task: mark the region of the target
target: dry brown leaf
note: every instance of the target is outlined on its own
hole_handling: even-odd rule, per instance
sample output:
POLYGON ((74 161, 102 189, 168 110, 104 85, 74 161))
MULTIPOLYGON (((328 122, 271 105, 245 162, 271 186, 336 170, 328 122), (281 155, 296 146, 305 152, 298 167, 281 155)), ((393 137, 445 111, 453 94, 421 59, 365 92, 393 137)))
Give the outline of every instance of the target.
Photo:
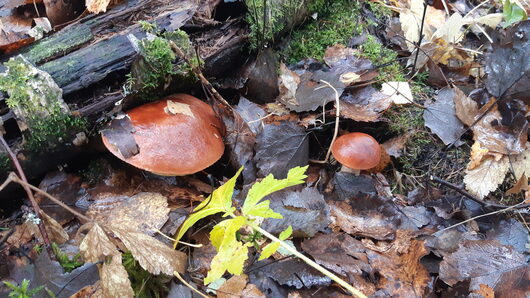
POLYGON ((253 284, 248 284, 243 291, 241 295, 242 298, 264 298, 267 296, 262 292, 261 292, 257 286, 253 284))
POLYGON ((508 158, 504 157, 498 161, 491 157, 490 157, 482 161, 480 165, 472 170, 466 170, 466 174, 464 178, 464 182, 468 191, 474 195, 481 199, 483 198, 492 191, 496 190, 498 186, 502 183, 509 168, 508 158))
POLYGON ((242 296, 243 291, 248 283, 248 279, 247 275, 244 274, 240 275, 234 275, 223 284, 217 291, 217 298, 237 298, 242 296))
POLYGON ((111 1, 112 0, 86 0, 86 5, 87 9, 89 12, 97 14, 101 12, 106 12, 107 8, 109 5, 111 1))
POLYGON ((493 288, 489 287, 489 286, 484 284, 480 284, 480 289, 472 292, 480 295, 485 298, 494 298, 495 296, 495 294, 493 288))
POLYGON ((143 233, 121 227, 112 226, 111 228, 114 233, 123 243, 127 249, 131 252, 133 256, 145 270, 155 275, 162 273, 169 275, 173 275, 173 272, 185 273, 187 257, 186 254, 172 249, 154 238, 143 233))
POLYGON ((18 248, 22 245, 28 243, 34 236, 40 238, 40 232, 37 225, 31 221, 25 221, 23 224, 16 226, 14 233, 7 239, 7 243, 11 246, 18 248))
POLYGON ((102 290, 101 288, 100 281, 97 281, 95 284, 86 286, 81 289, 70 297, 71 298, 98 298, 103 296, 102 290))
MULTIPOLYGON (((415 48, 415 44, 419 41, 421 24, 422 20, 423 10, 424 9, 422 0, 409 0, 409 8, 402 9, 399 18, 401 23, 401 27, 404 33, 404 36, 407 41, 408 50, 412 52, 415 48)), ((445 23, 445 12, 437 9, 429 5, 427 8, 423 33, 425 40, 430 40, 435 28, 445 23)))
POLYGON ((400 157, 403 152, 405 145, 409 139, 413 134, 413 131, 409 131, 404 134, 393 138, 386 141, 382 144, 381 145, 388 154, 389 155, 395 157, 400 157))
POLYGON ((100 271, 101 284, 103 292, 103 297, 107 298, 122 297, 134 297, 134 293, 126 270, 122 263, 122 254, 117 254, 112 257, 110 263, 104 263, 100 271))
POLYGON ((367 86, 348 92, 344 92, 340 99, 340 114, 355 121, 370 122, 378 121, 380 116, 389 108, 392 103, 392 98, 380 92, 371 86, 367 86))
POLYGON ((470 161, 467 168, 468 170, 472 170, 479 166, 483 158, 488 154, 489 150, 485 148, 481 148, 480 143, 481 142, 475 141, 471 148, 470 157, 470 161))
POLYGON ((454 88, 455 95, 453 100, 454 100, 456 114, 460 121, 462 121, 466 126, 471 126, 475 120, 475 118, 479 113, 478 104, 473 100, 464 94, 464 92, 458 88, 454 88))
POLYGON ((190 105, 178 102, 175 102, 171 100, 167 100, 167 105, 165 109, 166 113, 173 115, 174 115, 179 113, 187 115, 193 118, 195 118, 195 116, 191 110, 190 105))
POLYGON ((517 179, 519 179, 524 173, 528 177, 530 174, 530 142, 526 142, 526 150, 523 152, 519 154, 514 156, 510 156, 510 164, 516 178, 517 179))
POLYGON ((140 231, 152 235, 168 220, 168 214, 170 210, 168 207, 167 198, 157 193, 142 192, 115 204, 113 208, 104 210, 97 209, 97 206, 91 205, 87 215, 96 220, 111 226, 116 226, 127 227, 127 229, 140 231))
POLYGON ((120 253, 115 246, 110 240, 102 228, 96 223, 87 234, 81 243, 79 247, 80 252, 83 257, 85 261, 95 263, 102 260, 107 256, 112 256, 120 253))
POLYGON ((506 192, 508 194, 515 194, 520 193, 520 192, 529 190, 528 179, 526 176, 526 174, 523 174, 518 180, 515 185, 506 192))
POLYGON ((46 231, 50 240, 50 241, 54 242, 58 244, 62 244, 69 240, 69 236, 68 235, 61 225, 54 219, 49 216, 45 213, 41 211, 41 219, 43 220, 46 231))

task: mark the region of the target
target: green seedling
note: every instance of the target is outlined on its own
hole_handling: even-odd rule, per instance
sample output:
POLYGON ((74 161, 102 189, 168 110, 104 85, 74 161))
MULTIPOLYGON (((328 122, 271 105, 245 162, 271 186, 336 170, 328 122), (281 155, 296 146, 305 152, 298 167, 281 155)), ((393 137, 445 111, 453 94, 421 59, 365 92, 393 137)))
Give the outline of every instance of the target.
POLYGON ((80 259, 80 254, 78 253, 71 258, 65 253, 61 251, 57 244, 53 243, 52 244, 52 249, 57 259, 57 260, 61 266, 65 271, 66 272, 70 272, 84 264, 80 259))
POLYGON ((291 225, 277 237, 262 229, 259 223, 265 218, 283 219, 282 215, 271 209, 269 200, 262 200, 267 196, 272 193, 288 187, 304 183, 305 175, 308 166, 292 168, 285 179, 275 179, 271 173, 261 181, 254 184, 249 190, 246 198, 241 208, 234 207, 232 200, 236 181, 242 170, 241 168, 236 175, 216 190, 205 200, 195 208, 193 212, 182 225, 175 239, 175 246, 184 235, 197 221, 214 214, 221 213, 226 219, 215 225, 210 233, 210 240, 217 251, 217 255, 213 259, 210 266, 210 270, 204 280, 204 284, 209 284, 219 279, 227 272, 238 276, 243 273, 244 264, 248 257, 248 248, 253 244, 243 241, 245 237, 237 237, 241 230, 249 229, 262 235, 272 241, 261 250, 259 260, 268 258, 281 246, 342 286, 358 297, 365 297, 363 294, 341 279, 302 254, 284 241, 291 235, 292 231, 291 225))
POLYGON ((12 283, 5 281, 3 283, 12 290, 8 295, 8 297, 17 298, 30 298, 32 297, 42 290, 45 289, 49 297, 54 297, 56 296, 52 292, 47 289, 42 285, 37 287, 33 289, 29 289, 30 281, 26 279, 24 279, 21 284, 21 285, 18 286, 12 283))

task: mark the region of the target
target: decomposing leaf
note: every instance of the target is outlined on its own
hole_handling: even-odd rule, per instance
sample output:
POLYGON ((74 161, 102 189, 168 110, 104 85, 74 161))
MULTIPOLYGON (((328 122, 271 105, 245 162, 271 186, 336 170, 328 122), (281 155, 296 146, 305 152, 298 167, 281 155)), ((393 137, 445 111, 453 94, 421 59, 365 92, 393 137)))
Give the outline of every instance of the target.
POLYGON ((266 113, 264 109, 258 105, 250 101, 244 97, 240 97, 240 99, 237 106, 236 105, 236 110, 244 121, 247 122, 248 126, 252 131, 256 135, 260 133, 262 129, 262 121, 257 121, 266 115, 266 113))
POLYGON ((85 286, 94 284, 95 282, 99 280, 97 266, 90 263, 86 263, 82 266, 75 269, 69 273, 65 273, 61 265, 56 261, 52 261, 47 253, 40 253, 35 262, 35 276, 31 280, 34 285, 46 285, 47 288, 54 293, 62 292, 58 297, 69 297, 85 286))
POLYGON ((373 86, 366 86, 343 93, 340 98, 340 111, 341 115, 356 121, 370 122, 377 121, 380 116, 389 108, 392 103, 392 98, 378 91, 373 86))
MULTIPOLYGON (((62 202, 76 209, 75 205, 79 199, 82 187, 80 177, 63 171, 55 171, 48 173, 40 183, 38 187, 62 202)), ((71 213, 42 195, 38 194, 37 193, 36 198, 41 206, 42 210, 63 225, 75 218, 75 216, 71 213)))
POLYGON ((373 178, 368 175, 356 175, 351 173, 343 172, 339 172, 335 174, 331 183, 333 184, 333 190, 332 197, 327 197, 327 199, 331 198, 334 200, 342 201, 346 201, 358 198, 363 198, 370 195, 376 195, 377 192, 373 178))
POLYGON ((379 252, 368 250, 366 252, 370 264, 374 270, 378 270, 381 276, 378 286, 381 290, 383 296, 412 297, 424 297, 426 289, 431 281, 429 273, 419 260, 429 253, 425 246, 424 241, 402 239, 398 236, 398 241, 393 245, 389 249, 385 247, 385 251, 379 252))
MULTIPOLYGON (((401 27, 404 33, 404 36, 407 42, 408 49, 412 52, 415 48, 415 44, 419 41, 420 33, 420 29, 424 7, 424 2, 420 0, 411 0, 406 2, 408 2, 409 6, 401 9, 400 16, 401 27)), ((441 24, 445 23, 445 13, 441 10, 436 9, 431 6, 427 6, 426 16, 423 33, 426 40, 429 40, 435 29, 441 24)))
POLYGON ((241 297, 250 298, 265 298, 266 296, 267 295, 263 294, 257 286, 253 284, 249 283, 242 292, 241 297))
POLYGON ((486 158, 479 166, 471 170, 466 169, 466 174, 464 178, 464 182, 468 191, 479 198, 483 198, 492 191, 496 190, 498 186, 502 183, 509 168, 508 157, 503 157, 498 161, 491 157, 486 158))
POLYGON ((460 138, 464 130, 463 126, 459 119, 456 117, 454 99, 456 92, 453 88, 445 88, 440 90, 434 103, 426 105, 426 109, 424 112, 423 117, 425 121, 425 125, 430 128, 432 132, 439 136, 445 145, 454 144, 458 146, 462 144, 460 138))
POLYGON ((217 298, 235 298, 242 297, 242 293, 246 286, 248 281, 248 277, 244 274, 240 275, 234 275, 223 284, 217 291, 217 298))
MULTIPOLYGON (((323 275, 318 271, 308 265, 304 261, 297 259, 289 259, 273 262, 265 260, 256 263, 252 266, 261 266, 259 275, 263 275, 275 281, 281 285, 293 287, 298 289, 305 288, 310 288, 314 286, 326 286, 331 283, 331 279, 323 275)), ((265 290, 259 286, 261 285, 253 281, 256 273, 252 272, 249 276, 252 283, 257 285, 263 291, 265 290)), ((273 296, 277 298, 281 296, 273 296)))
POLYGON ((459 249, 449 256, 446 256, 440 265, 440 279, 449 285, 453 285, 460 281, 464 281, 470 279, 470 290, 478 290, 481 283, 495 289, 496 295, 507 294, 506 290, 510 284, 512 286, 511 297, 523 297, 530 289, 530 269, 525 256, 509 246, 505 246, 495 241, 487 240, 479 240, 475 241, 466 241, 460 244, 459 249))
POLYGON ((168 207, 167 198, 157 193, 142 192, 130 197, 126 198, 111 208, 102 210, 96 205, 91 205, 87 215, 94 219, 112 226, 122 226, 132 230, 143 232, 149 235, 153 235, 156 231, 160 229, 167 220, 170 209, 168 207))
POLYGON ((517 98, 524 101, 529 105, 530 99, 529 91, 530 81, 530 58, 527 54, 530 46, 530 21, 527 20, 519 23, 505 31, 500 40, 492 45, 492 50, 486 57, 486 72, 488 75, 486 82, 486 87, 489 93, 497 98, 517 98))
POLYGON ((279 233, 292 225, 295 236, 310 237, 319 231, 323 231, 328 225, 330 221, 329 208, 326 204, 324 198, 316 188, 308 187, 300 191, 290 190, 279 191, 268 196, 271 208, 282 215, 284 219, 277 219, 271 218, 263 220, 262 228, 272 233, 279 233))
POLYGON ((108 141, 112 145, 117 147, 119 151, 125 158, 129 158, 139 153, 139 147, 134 137, 135 130, 129 117, 125 115, 125 116, 118 118, 118 117, 112 120, 107 128, 103 129, 101 132, 108 141))
POLYGON ((34 236, 38 238, 41 238, 40 232, 38 226, 34 222, 30 221, 25 221, 24 223, 15 227, 15 231, 7 239, 7 243, 13 247, 18 248, 23 245, 29 242, 34 236))
POLYGON ((352 198, 345 201, 328 201, 329 208, 330 207, 332 226, 337 227, 350 234, 369 237, 381 240, 389 240, 394 239, 396 230, 403 229, 416 230, 416 225, 402 213, 392 201, 375 195, 364 195, 366 196, 352 198))
POLYGON ((528 242, 529 231, 527 229, 523 224, 515 219, 511 218, 510 219, 502 220, 494 222, 492 228, 486 232, 486 236, 488 240, 496 240, 502 244, 507 246, 511 246, 521 253, 526 253, 527 249, 526 245, 528 242))
POLYGON ((113 256, 119 254, 119 252, 101 227, 96 223, 95 223, 82 241, 79 246, 79 250, 84 260, 87 262, 95 263, 105 259, 105 257, 109 256, 113 256))
POLYGON ((408 82, 384 82, 381 87, 381 93, 382 93, 390 97, 393 103, 397 105, 409 104, 415 102, 408 82))
POLYGON ((263 130, 258 136, 256 140, 255 157, 256 164, 259 169, 259 176, 264 177, 271 173, 277 178, 284 178, 287 174, 287 170, 297 166, 303 166, 307 165, 309 156, 309 140, 304 128, 293 122, 287 121, 282 121, 279 125, 273 124, 268 124, 264 126, 263 130))
POLYGON ((41 211, 41 219, 43 220, 46 231, 50 240, 50 241, 54 242, 58 244, 62 244, 69 240, 69 236, 68 235, 61 225, 54 219, 49 216, 45 213, 41 211))
POLYGON ((168 100, 166 101, 167 105, 165 109, 164 109, 166 113, 174 115, 179 113, 182 114, 195 118, 195 116, 192 111, 190 107, 190 105, 184 103, 178 102, 172 100, 168 100))
POLYGON ((133 297, 135 296, 126 270, 122 263, 122 254, 115 254, 111 259, 110 263, 104 263, 100 271, 101 285, 103 292, 104 297, 133 297))
POLYGON ((351 48, 340 45, 335 45, 327 48, 323 58, 327 65, 331 67, 331 71, 339 75, 339 80, 347 86, 363 83, 374 79, 378 74, 377 70, 373 67, 372 62, 368 59, 360 57, 359 52, 351 48))
POLYGON ((246 79, 245 85, 241 93, 256 103, 267 103, 273 101, 279 95, 278 84, 278 72, 277 72, 279 65, 278 58, 270 47, 259 51, 259 52, 255 60, 246 64, 245 74, 243 74, 243 79, 246 79))
POLYGON ((372 269, 368 263, 368 259, 365 252, 365 248, 360 241, 355 239, 348 235, 343 233, 336 233, 332 234, 319 234, 312 238, 302 242, 302 249, 314 258, 317 263, 331 270, 340 275, 348 277, 353 286, 358 289, 366 295, 376 292, 374 285, 366 281, 362 276, 373 274, 372 269))
POLYGON ((155 275, 162 273, 169 275, 173 275, 174 272, 184 273, 186 266, 187 255, 181 252, 174 250, 155 239, 141 232, 134 230, 130 230, 125 227, 118 227, 114 226, 111 227, 112 231, 123 243, 127 249, 131 252, 133 256, 145 270, 155 275))

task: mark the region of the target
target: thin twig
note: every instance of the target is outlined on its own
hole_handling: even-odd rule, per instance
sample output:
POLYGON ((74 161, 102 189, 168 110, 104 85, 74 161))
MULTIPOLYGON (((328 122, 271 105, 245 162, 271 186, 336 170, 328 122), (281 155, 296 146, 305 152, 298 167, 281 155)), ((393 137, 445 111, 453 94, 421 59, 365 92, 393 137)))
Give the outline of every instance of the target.
POLYGON ((340 101, 338 92, 329 82, 322 80, 321 81, 334 91, 335 95, 336 109, 336 118, 334 132, 332 140, 330 144, 324 160, 310 160, 310 162, 314 163, 323 164, 327 163, 331 153, 331 148, 338 135, 339 126, 340 114, 340 101))
MULTIPOLYGON (((18 160, 13 152, 5 140, 2 134, 0 134, 0 142, 5 149, 10 159, 14 165, 20 178, 19 180, 26 182, 22 185, 30 201, 36 216, 36 217, 40 219, 41 210, 31 191, 26 184, 28 184, 25 174, 18 160)), ((53 256, 53 252, 51 248, 50 241, 44 225, 44 221, 40 220, 38 226, 43 240, 46 246, 47 253, 51 257, 53 256)))
POLYGON ((454 190, 458 192, 471 200, 480 204, 486 207, 499 208, 499 209, 514 208, 518 208, 516 209, 530 207, 530 204, 521 204, 525 202, 523 202, 512 206, 508 206, 501 204, 486 202, 478 198, 477 198, 465 190, 458 186, 446 181, 436 177, 431 176, 430 179, 432 181, 438 183, 454 190))
POLYGON ((414 73, 418 57, 419 53, 419 48, 421 47, 421 43, 423 38, 423 31, 426 13, 427 7, 428 6, 426 1, 424 1, 424 8, 421 22, 419 38, 417 45, 416 53, 414 61, 412 68, 412 72, 410 73, 414 73))
POLYGON ((512 209, 519 209, 526 205, 530 205, 528 204, 522 204, 525 202, 523 202, 518 203, 518 204, 504 208, 505 209, 498 210, 488 213, 476 216, 463 221, 443 229, 436 232, 433 234, 438 234, 443 232, 445 231, 461 225, 476 219, 496 214, 501 213, 508 211, 512 209))

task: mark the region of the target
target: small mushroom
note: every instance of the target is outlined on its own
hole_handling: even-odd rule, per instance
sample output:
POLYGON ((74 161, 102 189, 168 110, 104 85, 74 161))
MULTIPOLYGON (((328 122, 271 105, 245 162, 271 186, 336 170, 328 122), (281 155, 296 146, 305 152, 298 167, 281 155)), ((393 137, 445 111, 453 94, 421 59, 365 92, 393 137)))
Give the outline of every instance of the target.
POLYGON ((224 128, 222 122, 218 119, 211 106, 192 96, 184 94, 177 94, 166 97, 162 100, 137 107, 129 111, 127 115, 130 119, 130 128, 124 132, 132 136, 138 148, 134 154, 123 154, 118 142, 109 138, 113 134, 107 134, 103 130, 102 137, 103 142, 110 152, 124 161, 138 168, 152 172, 159 175, 172 176, 182 176, 198 172, 212 165, 223 155, 224 147, 222 136, 224 128))
POLYGON ((379 164, 381 157, 381 148, 378 142, 371 136, 367 134, 358 132, 353 132, 341 136, 334 141, 331 147, 331 151, 335 159, 348 168, 355 170, 366 170, 375 167, 379 164))

